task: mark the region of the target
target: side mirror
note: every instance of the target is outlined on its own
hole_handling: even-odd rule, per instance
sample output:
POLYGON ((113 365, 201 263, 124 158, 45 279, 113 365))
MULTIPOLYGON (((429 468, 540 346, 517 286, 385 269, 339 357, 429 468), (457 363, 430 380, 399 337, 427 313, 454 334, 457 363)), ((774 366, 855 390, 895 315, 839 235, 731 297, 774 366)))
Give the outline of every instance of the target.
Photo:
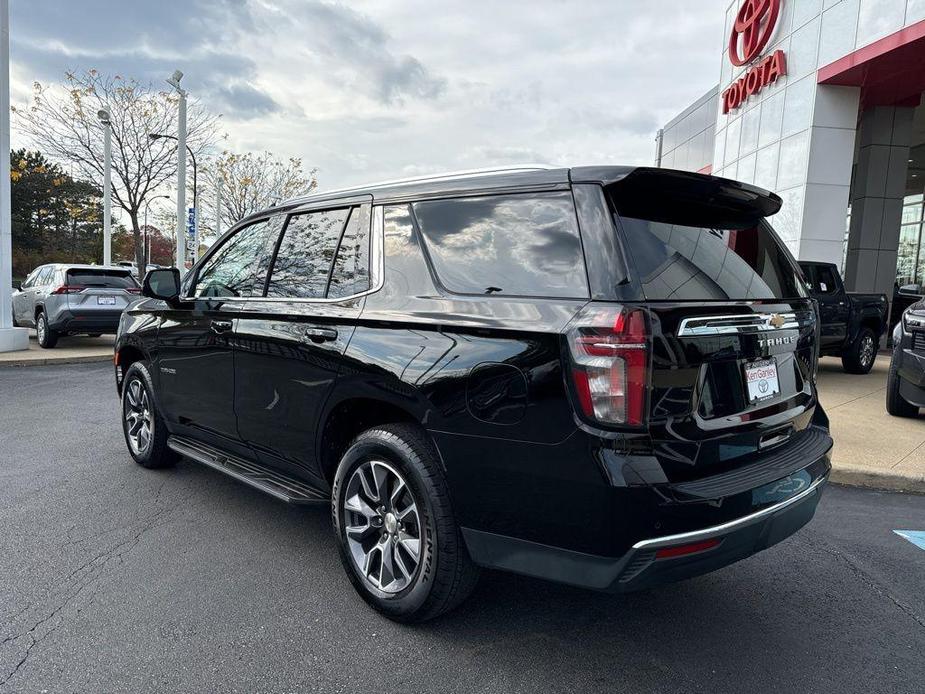
POLYGON ((164 301, 173 306, 179 303, 180 285, 180 276, 178 268, 163 268, 149 271, 144 278, 142 290, 143 296, 164 301))
POLYGON ((12 284, 12 288, 16 291, 21 291, 22 289, 22 282, 20 281, 14 281, 12 284))
POLYGON ((914 284, 910 284, 899 287, 899 295, 910 296, 922 296, 921 286, 914 284))

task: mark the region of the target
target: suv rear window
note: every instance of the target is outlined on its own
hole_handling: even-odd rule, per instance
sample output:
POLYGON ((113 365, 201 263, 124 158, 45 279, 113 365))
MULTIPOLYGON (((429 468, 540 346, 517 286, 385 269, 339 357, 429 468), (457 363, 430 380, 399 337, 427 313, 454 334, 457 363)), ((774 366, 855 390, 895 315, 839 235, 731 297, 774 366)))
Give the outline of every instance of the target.
POLYGON ((570 192, 552 193, 491 196, 420 202, 413 204, 414 213, 438 278, 449 291, 464 294, 489 294, 539 297, 588 298, 587 280, 575 211, 570 192))
POLYGON ((71 286, 81 286, 93 288, 107 288, 120 289, 135 288, 139 286, 133 275, 128 271, 81 269, 67 270, 67 284, 71 286))
POLYGON ((769 226, 763 221, 745 229, 723 229, 667 223, 623 216, 621 220, 627 246, 643 285, 644 294, 648 300, 728 300, 800 298, 807 295, 793 262, 769 226))

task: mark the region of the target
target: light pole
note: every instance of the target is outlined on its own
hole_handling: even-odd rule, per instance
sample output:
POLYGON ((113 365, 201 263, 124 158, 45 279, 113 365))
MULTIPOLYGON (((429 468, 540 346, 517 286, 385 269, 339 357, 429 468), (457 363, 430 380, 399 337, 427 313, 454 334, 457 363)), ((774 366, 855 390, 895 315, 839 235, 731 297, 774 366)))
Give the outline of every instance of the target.
POLYGON ((169 195, 158 195, 151 198, 146 202, 144 212, 144 227, 143 248, 144 246, 143 258, 144 268, 139 270, 139 274, 142 278, 150 261, 150 255, 148 243, 148 225, 147 221, 148 215, 148 209, 153 200, 165 198, 169 199, 169 195))
POLYGON ((174 88, 179 96, 177 149, 178 157, 177 219, 177 228, 176 265, 182 277, 185 273, 185 253, 187 240, 185 227, 186 223, 186 203, 185 196, 186 174, 186 147, 187 92, 179 86, 184 73, 179 70, 175 70, 172 76, 165 81, 174 88))
POLYGON ((111 263, 111 122, 110 113, 106 110, 98 110, 98 118, 104 129, 104 188, 103 195, 104 201, 103 258, 103 265, 108 267, 111 263))
POLYGON ((9 0, 0 0, 0 173, 0 254, 0 352, 28 349, 28 331, 24 328, 13 327, 12 303, 12 249, 11 224, 10 156, 9 26, 9 0))
MULTIPOLYGON (((192 162, 193 178, 193 207, 195 211, 194 246, 195 247, 194 254, 198 253, 199 241, 199 222, 197 174, 198 170, 196 157, 192 149, 186 144, 186 150, 190 157, 192 162)), ((166 134, 152 133, 148 135, 149 140, 153 142, 162 139, 169 139, 178 141, 178 137, 166 134)))

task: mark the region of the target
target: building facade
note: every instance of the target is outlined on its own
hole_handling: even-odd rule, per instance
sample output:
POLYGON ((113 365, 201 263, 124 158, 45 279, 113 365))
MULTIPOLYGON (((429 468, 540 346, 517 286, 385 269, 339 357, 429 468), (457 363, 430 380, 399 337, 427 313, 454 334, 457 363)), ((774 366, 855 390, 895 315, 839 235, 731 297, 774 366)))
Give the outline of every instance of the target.
POLYGON ((797 258, 833 262, 841 266, 849 289, 892 294, 895 284, 925 284, 925 251, 923 235, 923 198, 925 183, 925 0, 732 0, 726 10, 722 45, 716 47, 719 84, 660 130, 657 163, 663 167, 706 172, 751 183, 776 192, 785 201, 780 213, 771 222, 797 258))

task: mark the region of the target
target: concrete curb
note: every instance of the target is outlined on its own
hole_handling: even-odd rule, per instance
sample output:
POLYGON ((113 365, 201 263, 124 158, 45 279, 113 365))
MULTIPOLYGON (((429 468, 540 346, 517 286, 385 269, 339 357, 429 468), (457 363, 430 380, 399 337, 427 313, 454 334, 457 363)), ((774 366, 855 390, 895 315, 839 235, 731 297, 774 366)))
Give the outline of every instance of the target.
POLYGON ((849 466, 833 466, 830 476, 830 481, 834 483, 849 486, 921 494, 925 494, 925 475, 903 472, 871 470, 849 466))
POLYGON ((98 363, 112 361, 113 357, 111 353, 102 355, 70 356, 33 359, 0 360, 0 368, 9 367, 23 367, 74 364, 85 363, 98 363))

